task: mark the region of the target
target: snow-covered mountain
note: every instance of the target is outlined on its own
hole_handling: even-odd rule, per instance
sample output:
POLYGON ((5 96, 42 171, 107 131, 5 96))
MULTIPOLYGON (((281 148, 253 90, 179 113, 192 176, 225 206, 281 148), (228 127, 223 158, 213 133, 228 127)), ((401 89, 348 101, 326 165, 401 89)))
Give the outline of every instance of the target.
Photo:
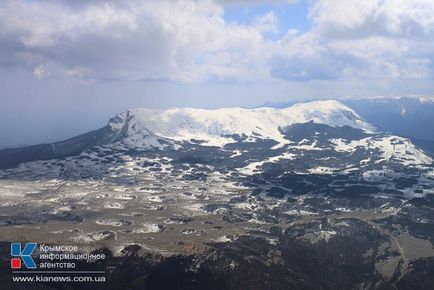
MULTIPOLYGON (((0 221, 3 236, 15 241, 18 234, 23 239, 49 244, 55 236, 57 241, 70 241, 86 247, 105 245, 131 260, 128 249, 142 248, 143 253, 184 254, 191 256, 192 239, 199 249, 223 243, 230 248, 226 266, 217 267, 236 270, 244 261, 249 269, 256 268, 252 261, 261 265, 280 265, 283 257, 298 270, 300 261, 311 260, 303 269, 311 269, 319 252, 319 261, 333 261, 340 257, 335 269, 342 269, 341 261, 347 261, 355 273, 362 273, 364 277, 380 277, 379 270, 388 282, 392 274, 397 277, 419 263, 414 276, 418 279, 434 255, 432 244, 434 240, 434 167, 433 158, 406 138, 381 131, 361 118, 355 111, 336 101, 321 101, 293 105, 283 109, 262 108, 252 109, 235 108, 214 110, 190 109, 151 110, 145 109, 132 109, 116 116, 103 128, 61 142, 0 151, 0 192, 2 199, 0 221), (253 259, 249 258, 256 252, 261 254, 253 259), (281 254, 283 249, 289 250, 289 254, 281 254)), ((205 256, 214 263, 222 256, 213 249, 205 256)), ((189 264, 188 269, 200 269, 189 264)), ((285 263, 281 269, 290 269, 285 263)))
POLYGON ((155 110, 136 108, 120 114, 109 122, 109 126, 115 131, 122 132, 124 142, 129 145, 136 146, 155 145, 153 137, 160 137, 179 141, 202 140, 204 145, 216 145, 221 146, 235 141, 228 136, 233 134, 255 138, 271 139, 283 144, 288 142, 282 134, 282 130, 286 127, 294 124, 312 122, 337 127, 349 126, 368 132, 374 132, 375 128, 361 119, 355 111, 337 101, 330 100, 296 104, 286 109, 262 108, 253 109, 233 108, 210 110, 185 108, 181 109, 155 110))
MULTIPOLYGON (((364 152, 364 163, 396 162, 411 166, 431 164, 432 159, 407 139, 379 132, 375 126, 364 121, 354 110, 335 100, 328 100, 295 104, 287 108, 258 108, 254 109, 236 108, 229 108, 212 110, 185 108, 161 110, 153 110, 141 108, 131 109, 112 118, 105 127, 61 142, 19 148, 0 150, 0 168, 9 168, 28 161, 45 160, 75 156, 99 146, 110 146, 114 148, 149 150, 182 150, 195 144, 201 147, 214 146, 225 152, 229 152, 236 156, 243 154, 238 147, 246 147, 249 142, 264 151, 268 150, 264 156, 253 156, 258 153, 250 152, 252 158, 259 162, 266 163, 262 158, 286 159, 290 156, 304 156, 309 152, 321 152, 325 159, 330 152, 344 153, 349 156, 362 156, 360 152, 364 152)), ((345 159, 335 164, 346 164, 345 159)), ((244 148, 244 153, 254 149, 244 148)), ((339 166, 338 170, 343 170, 346 166, 339 166)), ((319 164, 312 164, 313 168, 319 164)))

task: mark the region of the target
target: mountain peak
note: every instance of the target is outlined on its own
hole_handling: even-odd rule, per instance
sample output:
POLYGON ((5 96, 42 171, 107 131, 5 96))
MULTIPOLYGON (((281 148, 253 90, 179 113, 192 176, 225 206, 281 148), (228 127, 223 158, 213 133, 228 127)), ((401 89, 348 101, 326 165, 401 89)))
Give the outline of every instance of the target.
POLYGON ((120 135, 125 136, 131 145, 135 143, 139 144, 144 142, 143 138, 165 138, 180 141, 195 140, 202 140, 209 145, 224 145, 234 140, 227 136, 235 134, 240 136, 255 137, 274 140, 280 143, 287 143, 286 139, 282 136, 281 129, 294 124, 312 122, 337 127, 348 126, 370 132, 374 131, 374 127, 362 120, 359 115, 351 109, 338 101, 331 100, 296 104, 290 107, 282 109, 272 108, 261 108, 249 109, 236 107, 232 108, 212 109, 212 110, 192 108, 176 108, 160 110, 156 109, 134 108, 120 114, 110 120, 109 126, 120 135))

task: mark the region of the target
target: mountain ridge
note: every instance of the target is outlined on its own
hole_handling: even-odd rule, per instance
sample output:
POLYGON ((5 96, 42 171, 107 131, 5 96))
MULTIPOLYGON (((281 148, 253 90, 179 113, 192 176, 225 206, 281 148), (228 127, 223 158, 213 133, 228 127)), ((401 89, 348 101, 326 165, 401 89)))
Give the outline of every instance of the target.
MULTIPOLYGON (((306 123, 312 121, 316 123, 339 127, 348 126, 370 132, 375 132, 375 127, 363 121, 355 111, 335 100, 327 100, 296 104, 285 109, 263 108, 248 109, 242 108, 227 108, 211 110, 187 108, 178 108, 163 110, 156 110, 140 108, 131 109, 118 115, 108 123, 111 128, 118 130, 122 127, 130 137, 134 135, 149 136, 156 136, 180 141, 192 139, 200 140, 205 139, 209 145, 223 145, 231 142, 230 137, 223 141, 222 136, 234 134, 250 136, 256 136, 275 140, 282 143, 287 142, 282 137, 280 129, 296 123, 306 123), (126 124, 129 128, 123 128, 126 124)), ((139 141, 137 137, 134 141, 139 141)))
MULTIPOLYGON (((187 108, 177 108, 162 110, 135 108, 121 113, 110 119, 105 127, 57 143, 35 145, 26 147, 0 150, 0 169, 15 167, 19 164, 31 161, 55 159, 78 155, 97 146, 120 146, 124 150, 131 149, 150 150, 154 149, 162 150, 169 146, 172 150, 195 143, 205 146, 210 146, 228 150, 238 144, 258 142, 258 146, 263 142, 273 142, 269 150, 318 150, 331 149, 338 151, 344 148, 350 152, 356 152, 360 146, 383 152, 382 155, 391 157, 398 154, 398 159, 405 163, 405 150, 411 152, 414 157, 415 164, 427 164, 430 159, 408 140, 396 137, 379 136, 379 132, 377 128, 363 120, 354 110, 336 100, 326 100, 295 104, 290 107, 281 109, 271 108, 257 108, 253 109, 237 108, 228 108, 211 110, 187 108), (324 130, 333 131, 320 127, 307 136, 308 144, 304 139, 294 143, 287 131, 296 124, 310 124, 308 123, 325 125, 334 128, 343 128, 333 133, 335 138, 331 139, 324 130), (357 140, 339 138, 339 134, 347 134, 346 126, 356 131, 348 134, 367 134, 365 139, 357 140), (317 148, 318 138, 322 138, 323 145, 317 148), (395 148, 402 148, 394 153, 395 148)), ((309 127, 304 126, 301 130, 305 130, 309 127)), ((271 155, 281 154, 276 152, 271 155)))

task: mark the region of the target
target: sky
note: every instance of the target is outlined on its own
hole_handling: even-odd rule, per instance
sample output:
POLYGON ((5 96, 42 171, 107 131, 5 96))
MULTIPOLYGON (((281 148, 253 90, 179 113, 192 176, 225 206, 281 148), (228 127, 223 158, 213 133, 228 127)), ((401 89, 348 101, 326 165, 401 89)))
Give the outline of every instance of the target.
POLYGON ((33 144, 60 140, 104 126, 108 119, 118 113, 133 107, 165 108, 170 107, 193 107, 214 108, 235 106, 254 107, 266 102, 278 102, 295 99, 420 95, 433 95, 434 19, 434 0, 268 0, 212 0, 192 1, 160 0, 156 1, 116 0, 0 0, 0 147, 33 144))

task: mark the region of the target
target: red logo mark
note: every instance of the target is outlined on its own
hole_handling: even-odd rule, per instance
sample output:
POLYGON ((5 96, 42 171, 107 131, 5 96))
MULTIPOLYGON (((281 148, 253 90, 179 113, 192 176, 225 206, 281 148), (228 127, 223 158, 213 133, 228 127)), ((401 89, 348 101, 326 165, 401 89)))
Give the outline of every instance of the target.
POLYGON ((12 258, 11 261, 11 268, 14 269, 20 269, 21 267, 21 259, 19 258, 12 258))

